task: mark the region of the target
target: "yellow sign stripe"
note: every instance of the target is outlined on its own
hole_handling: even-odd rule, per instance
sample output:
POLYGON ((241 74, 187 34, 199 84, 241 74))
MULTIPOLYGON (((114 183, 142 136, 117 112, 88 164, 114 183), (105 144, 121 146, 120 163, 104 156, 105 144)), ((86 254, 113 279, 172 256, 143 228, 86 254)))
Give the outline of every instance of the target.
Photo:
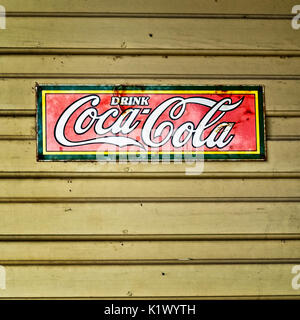
POLYGON ((42 93, 42 111, 43 119, 42 123, 43 127, 43 154, 46 155, 98 155, 121 154, 259 154, 260 152, 259 148, 260 144, 259 120, 258 97, 258 91, 231 91, 209 90, 151 90, 147 91, 137 90, 116 90, 118 91, 110 90, 43 90, 42 93), (122 151, 118 152, 114 152, 80 151, 56 152, 52 152, 46 151, 46 98, 46 94, 53 93, 51 94, 60 93, 90 93, 107 94, 115 93, 120 92, 130 94, 199 94, 255 94, 255 106, 256 128, 256 139, 257 143, 255 151, 177 151, 141 152, 138 151, 134 152, 124 152, 122 151))

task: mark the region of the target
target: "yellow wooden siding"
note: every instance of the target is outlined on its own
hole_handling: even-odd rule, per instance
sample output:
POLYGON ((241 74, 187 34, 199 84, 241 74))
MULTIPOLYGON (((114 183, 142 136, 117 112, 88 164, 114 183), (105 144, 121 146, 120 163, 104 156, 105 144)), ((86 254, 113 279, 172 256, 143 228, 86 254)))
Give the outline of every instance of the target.
POLYGON ((206 199, 216 200, 220 199, 232 199, 233 201, 237 198, 262 199, 282 198, 291 200, 300 198, 300 180, 287 178, 281 179, 274 178, 262 180, 257 178, 248 180, 244 179, 191 179, 187 178, 175 179, 162 179, 158 178, 136 179, 128 179, 124 176, 123 178, 105 179, 86 179, 80 178, 71 180, 67 178, 55 179, 38 179, 38 180, 26 178, 20 179, 1 179, 0 186, 2 199, 12 198, 19 199, 37 198, 48 199, 69 199, 71 202, 73 198, 78 199, 94 200, 103 199, 113 200, 124 199, 140 201, 143 199, 166 200, 172 201, 176 200, 193 200, 200 201, 206 199))
MULTIPOLYGON (((0 59, 1 75, 4 79, 20 77, 25 78, 46 78, 47 82, 51 82, 52 78, 96 78, 98 82, 102 82, 104 78, 115 78, 111 83, 115 83, 119 77, 141 78, 140 81, 146 77, 151 78, 153 84, 154 79, 163 77, 165 82, 169 80, 168 78, 185 78, 184 82, 185 84, 195 77, 203 83, 208 78, 223 80, 238 78, 242 83, 247 79, 256 79, 256 83, 261 82, 261 79, 290 80, 299 80, 300 61, 300 57, 269 57, 253 56, 247 57, 241 56, 198 56, 150 55, 141 55, 137 56, 131 55, 118 56, 114 55, 44 55, 36 54, 20 55, 12 54, 10 55, 1 55, 0 59)), ((126 82, 131 82, 128 78, 126 82)))
POLYGON ((146 263, 159 264, 163 263, 170 264, 187 263, 191 262, 196 263, 219 263, 230 262, 249 263, 269 262, 271 259, 278 262, 281 258, 291 261, 298 258, 298 253, 300 249, 300 243, 296 240, 231 240, 229 249, 226 241, 219 240, 177 241, 179 240, 165 241, 141 241, 83 241, 79 242, 69 241, 57 241, 53 242, 49 241, 40 242, 8 241, 0 242, 1 258, 1 263, 16 264, 31 264, 33 260, 36 263, 42 264, 46 263, 53 264, 108 264, 115 261, 119 264, 148 264, 146 263))
MULTIPOLYGON (((256 67, 244 74, 241 66, 240 74, 236 75, 231 74, 234 70, 229 65, 235 60, 236 65, 241 59, 244 64, 250 61, 241 58, 237 59, 225 60, 218 62, 219 66, 223 64, 227 67, 222 74, 214 74, 220 72, 220 68, 213 64, 212 75, 192 74, 185 74, 186 67, 177 72, 179 74, 164 74, 159 70, 156 76, 150 73, 149 75, 140 75, 131 73, 135 67, 133 64, 129 73, 118 76, 119 66, 114 70, 113 74, 101 73, 91 74, 94 69, 89 73, 77 73, 74 79, 74 74, 69 75, 60 70, 58 74, 40 74, 40 69, 31 68, 29 73, 22 74, 22 78, 15 78, 19 74, 15 74, 21 67, 8 71, 9 73, 3 74, 9 56, 2 60, 0 55, 1 68, 2 72, 0 82, 2 90, 0 92, 0 115, 28 115, 35 116, 35 82, 57 84, 61 83, 66 84, 92 84, 96 83, 107 84, 114 84, 118 83, 127 84, 138 84, 142 83, 149 84, 191 84, 195 85, 204 84, 212 85, 225 83, 235 85, 244 84, 249 85, 258 83, 264 85, 267 89, 265 93, 266 107, 267 116, 300 116, 300 79, 297 80, 297 74, 291 77, 290 73, 296 68, 299 68, 300 62, 297 58, 289 68, 287 64, 285 64, 279 76, 276 67, 283 60, 275 59, 273 64, 268 66, 265 70, 265 74, 258 76, 253 71, 264 67, 264 60, 260 59, 256 59, 256 67), (270 75, 271 69, 274 69, 274 75, 270 75), (13 98, 10 92, 14 92, 13 98), (39 74, 31 74, 35 72, 39 74)), ((76 56, 77 63, 87 63, 88 59, 84 61, 78 60, 78 56, 76 56)), ((145 60, 145 64, 140 72, 145 72, 147 65, 145 60)), ((175 66, 173 64, 167 72, 171 72, 175 66)), ((40 68, 46 68, 46 60, 40 68)), ((74 63, 72 71, 76 70, 76 65, 74 63)), ((163 63, 165 62, 158 59, 157 62, 163 63)), ((64 61, 64 57, 60 57, 61 61, 64 61)), ((53 72, 50 67, 48 72, 53 72)), ((16 59, 12 64, 17 63, 16 59)), ((31 62, 28 63, 37 63, 37 61, 31 62)), ((291 60, 282 62, 286 63, 291 60)), ((45 55, 43 59, 47 59, 45 55)), ((269 129, 267 126, 267 134, 269 129)))
POLYGON ((52 1, 54 0, 44 0, 41 2, 34 0, 28 0, 24 2, 23 0, 3 0, 0 2, 4 5, 8 12, 24 14, 25 13, 61 13, 65 14, 76 13, 81 14, 90 13, 92 14, 119 13, 124 15, 133 13, 142 14, 140 13, 157 14, 171 13, 180 14, 246 14, 290 14, 290 8, 295 4, 295 0, 263 0, 253 0, 250 2, 247 0, 224 0, 220 1, 194 0, 174 0, 170 1, 154 0, 150 1, 138 0, 114 0, 113 2, 110 0, 90 0, 86 1, 78 0, 73 0, 71 8, 68 0, 52 1))
POLYGON ((180 296, 191 297, 230 297, 241 296, 245 297, 258 296, 287 296, 291 297, 297 295, 297 291, 293 290, 291 286, 291 270, 293 263, 279 264, 204 264, 196 265, 192 264, 170 265, 105 265, 71 266, 67 265, 59 266, 23 266, 6 266, 7 289, 2 292, 2 297, 41 297, 45 298, 60 297, 90 297, 123 298, 130 297, 134 298, 141 297, 176 297, 180 296))
MULTIPOLYGON (((60 239, 100 239, 105 240, 106 237, 110 239, 150 239, 154 240, 167 239, 239 239, 299 239, 299 203, 289 199, 273 202, 268 199, 220 199, 197 201, 159 201, 143 199, 139 201, 132 199, 106 200, 96 199, 88 201, 84 199, 34 199, 30 199, 3 199, 0 205, 0 217, 3 222, 0 226, 1 238, 5 240, 14 239, 60 239)), ((230 240, 227 245, 230 249, 230 240)))
POLYGON ((291 11, 294 1, 249 0, 203 1, 161 1, 95 1, 42 1, 1 0, 7 11, 7 29, 0 32, 0 264, 6 267, 7 281, 6 290, 0 290, 0 297, 7 298, 221 298, 262 298, 300 298, 300 291, 292 288, 292 267, 300 262, 300 89, 300 32, 291 28, 291 11), (35 82, 47 84, 210 84, 262 84, 265 89, 267 150, 267 161, 231 162, 205 162, 200 175, 187 175, 185 171, 194 167, 182 164, 103 164, 95 162, 36 162, 35 82))
POLYGON ((1 36, 1 48, 7 48, 24 49, 33 47, 39 49, 92 49, 108 51, 112 49, 127 49, 146 50, 151 54, 155 48, 170 50, 210 50, 214 51, 223 50, 273 50, 295 51, 300 49, 300 43, 289 23, 284 19, 222 19, 222 28, 220 28, 220 20, 204 18, 200 19, 188 18, 108 18, 70 17, 66 19, 62 17, 7 17, 7 32, 1 36), (280 36, 281 42, 277 42, 280 36), (73 32, 74 36, 70 36, 73 32))

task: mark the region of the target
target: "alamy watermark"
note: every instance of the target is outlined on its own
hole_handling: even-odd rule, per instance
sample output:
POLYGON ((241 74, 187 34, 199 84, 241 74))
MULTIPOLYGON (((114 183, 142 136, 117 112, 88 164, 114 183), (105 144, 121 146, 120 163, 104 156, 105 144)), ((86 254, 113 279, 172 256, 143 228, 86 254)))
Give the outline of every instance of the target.
POLYGON ((291 284, 293 289, 295 290, 299 290, 300 288, 300 265, 297 265, 293 266, 293 267, 291 271, 292 274, 296 274, 292 279, 292 280, 291 284))
MULTIPOLYGON (((146 152, 141 154, 138 150, 133 152, 130 145, 125 146, 121 148, 115 145, 111 145, 105 149, 101 144, 96 152, 96 159, 100 165, 110 164, 112 163, 122 165, 129 164, 132 170, 134 165, 141 165, 147 163, 147 165, 161 166, 165 167, 167 165, 172 163, 175 166, 179 165, 186 175, 199 175, 203 173, 204 169, 204 146, 197 148, 198 154, 193 154, 186 144, 181 147, 181 151, 177 153, 174 147, 170 145, 167 152, 159 152, 154 148, 148 147, 146 152), (198 153, 202 151, 202 155, 198 153)), ((129 139, 134 139, 137 141, 142 134, 141 129, 137 128, 131 134, 129 139)), ((125 134, 121 137, 129 138, 129 134, 125 134)), ((173 132, 170 136, 172 138, 174 134, 173 132)))
POLYGON ((294 30, 299 30, 300 28, 300 5, 295 5, 294 7, 293 5, 292 12, 293 14, 297 14, 292 18, 291 25, 294 30))
POLYGON ((6 11, 4 6, 0 5, 0 29, 6 29, 6 11))
POLYGON ((4 266, 0 266, 0 290, 5 290, 6 288, 6 270, 4 266))

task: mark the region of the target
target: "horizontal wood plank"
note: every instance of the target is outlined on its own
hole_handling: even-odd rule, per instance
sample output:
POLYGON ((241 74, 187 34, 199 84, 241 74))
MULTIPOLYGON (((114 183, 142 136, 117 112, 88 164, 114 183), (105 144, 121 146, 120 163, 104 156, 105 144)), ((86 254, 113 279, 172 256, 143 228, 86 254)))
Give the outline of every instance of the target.
POLYGON ((189 14, 277 14, 290 14, 291 9, 295 2, 291 0, 278 1, 270 0, 253 0, 250 2, 246 0, 234 0, 212 1, 200 0, 196 1, 190 0, 181 1, 181 0, 166 1, 156 0, 151 1, 137 0, 133 1, 127 0, 114 0, 113 4, 108 0, 103 0, 99 1, 95 0, 82 1, 78 0, 72 1, 72 6, 71 8, 68 0, 53 1, 51 0, 44 0, 42 3, 35 0, 29 0, 25 1, 19 0, 2 0, 1 4, 5 6, 7 12, 18 12, 22 13, 26 12, 66 13, 74 12, 79 13, 166 13, 189 14))
POLYGON ((72 202, 58 203, 0 203, 0 236, 11 236, 19 237, 24 236, 48 236, 52 238, 63 236, 73 236, 76 240, 83 236, 103 236, 103 238, 111 236, 120 236, 124 238, 131 236, 151 235, 156 236, 170 236, 174 238, 182 236, 210 236, 218 238, 224 236, 228 238, 235 235, 245 239, 249 236, 264 235, 265 239, 277 234, 283 238, 295 234, 300 236, 300 204, 296 202, 236 202, 228 203, 208 202, 204 203, 190 202, 168 202, 162 203, 141 201, 140 202, 130 203, 111 202, 107 203, 76 203, 72 202))
POLYGON ((115 262, 124 263, 159 263, 163 260, 166 263, 191 263, 195 262, 202 263, 208 262, 212 260, 220 260, 220 263, 225 260, 231 260, 242 263, 245 259, 248 260, 267 262, 271 259, 276 259, 279 261, 288 261, 292 259, 300 259, 300 240, 256 240, 208 241, 204 240, 200 241, 175 241, 56 241, 52 242, 48 241, 0 241, 0 264, 36 264, 40 263, 51 264, 66 263, 111 263, 115 262))
POLYGON ((21 140, 23 136, 28 137, 35 139, 36 131, 36 121, 35 117, 16 117, 0 116, 0 139, 3 139, 3 136, 8 136, 19 137, 21 140))
POLYGON ((162 173, 181 173, 183 177, 188 178, 194 176, 196 178, 201 178, 201 174, 210 174, 219 173, 225 177, 233 173, 243 173, 250 176, 254 174, 273 174, 274 178, 279 172, 290 174, 300 172, 300 164, 299 160, 300 146, 299 141, 267 141, 267 161, 245 161, 237 163, 232 161, 222 162, 215 161, 192 163, 136 163, 132 162, 126 163, 85 162, 36 162, 36 141, 0 140, 0 149, 6 151, 0 153, 0 172, 2 176, 6 173, 38 173, 42 174, 63 173, 65 177, 72 177, 74 172, 86 177, 91 173, 91 177, 99 175, 110 177, 118 173, 120 176, 128 178, 136 173, 151 173, 148 177, 163 177, 162 173))
MULTIPOLYGON (((300 94, 298 88, 300 85, 300 80, 272 80, 260 79, 256 80, 242 79, 237 80, 231 79, 222 80, 214 79, 216 80, 206 79, 204 80, 188 78, 188 74, 181 79, 175 79, 171 77, 170 79, 162 79, 158 76, 152 80, 146 79, 125 79, 123 76, 114 80, 102 79, 100 84, 106 85, 113 85, 117 84, 128 85, 139 85, 143 84, 148 85, 199 85, 203 84, 210 85, 224 85, 224 83, 231 85, 255 85, 259 84, 265 86, 265 97, 267 114, 288 116, 289 113, 296 112, 300 113, 300 94)), ((31 79, 13 78, 8 79, 2 78, 0 82, 2 90, 0 92, 0 111, 4 112, 9 110, 16 113, 28 110, 35 114, 35 83, 46 84, 94 84, 101 80, 92 79, 51 79, 35 78, 31 79), (14 96, 10 93, 14 91, 14 96)))
POLYGON ((235 50, 245 50, 300 51, 300 43, 295 35, 295 31, 291 27, 290 19, 282 20, 270 19, 266 20, 260 19, 225 19, 220 23, 219 19, 190 19, 140 18, 86 18, 70 17, 66 19, 62 17, 7 17, 7 28, 1 37, 0 48, 23 48, 82 49, 86 48, 107 50, 112 49, 173 49, 220 50, 224 49, 235 50))
POLYGON ((222 296, 226 297, 233 296, 296 296, 300 293, 292 288, 291 283, 293 276, 291 272, 293 264, 254 264, 250 265, 162 265, 140 266, 136 265, 124 267, 116 265, 101 266, 6 266, 6 290, 0 290, 0 297, 123 297, 140 297, 191 296, 195 297, 222 296))
POLYGON ((21 78, 25 77, 36 78, 86 78, 91 78, 102 79, 103 77, 122 78, 126 75, 135 78, 143 78, 150 77, 154 78, 167 77, 172 78, 180 76, 182 78, 200 77, 207 79, 213 77, 216 79, 233 78, 237 77, 240 79, 263 78, 270 77, 283 81, 286 76, 296 80, 300 73, 300 57, 256 57, 212 56, 162 56, 158 55, 146 56, 129 56, 97 55, 13 55, 0 55, 0 76, 4 78, 8 77, 13 78, 21 78))
POLYGON ((300 179, 269 179, 265 180, 259 179, 190 179, 185 178, 168 180, 166 179, 128 179, 124 178, 106 179, 91 179, 89 180, 81 178, 75 179, 20 179, 0 179, 0 200, 7 201, 11 198, 24 199, 32 198, 53 199, 81 199, 102 200, 113 199, 121 201, 123 199, 136 199, 141 201, 145 198, 158 200, 181 199, 201 201, 201 199, 236 198, 283 198, 300 199, 300 179), (278 188, 273 187, 278 184, 278 188))
POLYGON ((300 117, 289 118, 283 117, 268 117, 266 120, 266 132, 268 139, 272 140, 287 139, 285 140, 294 139, 300 139, 300 129, 299 131, 300 123, 300 117))

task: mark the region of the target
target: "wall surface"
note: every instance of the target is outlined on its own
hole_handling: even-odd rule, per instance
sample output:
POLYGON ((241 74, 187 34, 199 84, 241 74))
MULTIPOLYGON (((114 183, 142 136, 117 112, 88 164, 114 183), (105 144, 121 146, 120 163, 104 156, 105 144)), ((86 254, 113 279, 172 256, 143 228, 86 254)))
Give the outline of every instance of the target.
POLYGON ((0 263, 6 269, 6 290, 0 290, 0 298, 149 298, 288 297, 300 298, 300 291, 292 288, 292 267, 300 263, 300 39, 300 30, 291 29, 291 8, 298 2, 285 0, 211 0, 135 1, 125 0, 79 1, 59 0, 2 0, 0 4, 6 8, 6 30, 0 30, 0 263), (206 162, 202 175, 186 175, 183 164, 120 164, 36 162, 35 82, 55 84, 261 84, 265 86, 266 121, 268 161, 262 162, 206 162))

